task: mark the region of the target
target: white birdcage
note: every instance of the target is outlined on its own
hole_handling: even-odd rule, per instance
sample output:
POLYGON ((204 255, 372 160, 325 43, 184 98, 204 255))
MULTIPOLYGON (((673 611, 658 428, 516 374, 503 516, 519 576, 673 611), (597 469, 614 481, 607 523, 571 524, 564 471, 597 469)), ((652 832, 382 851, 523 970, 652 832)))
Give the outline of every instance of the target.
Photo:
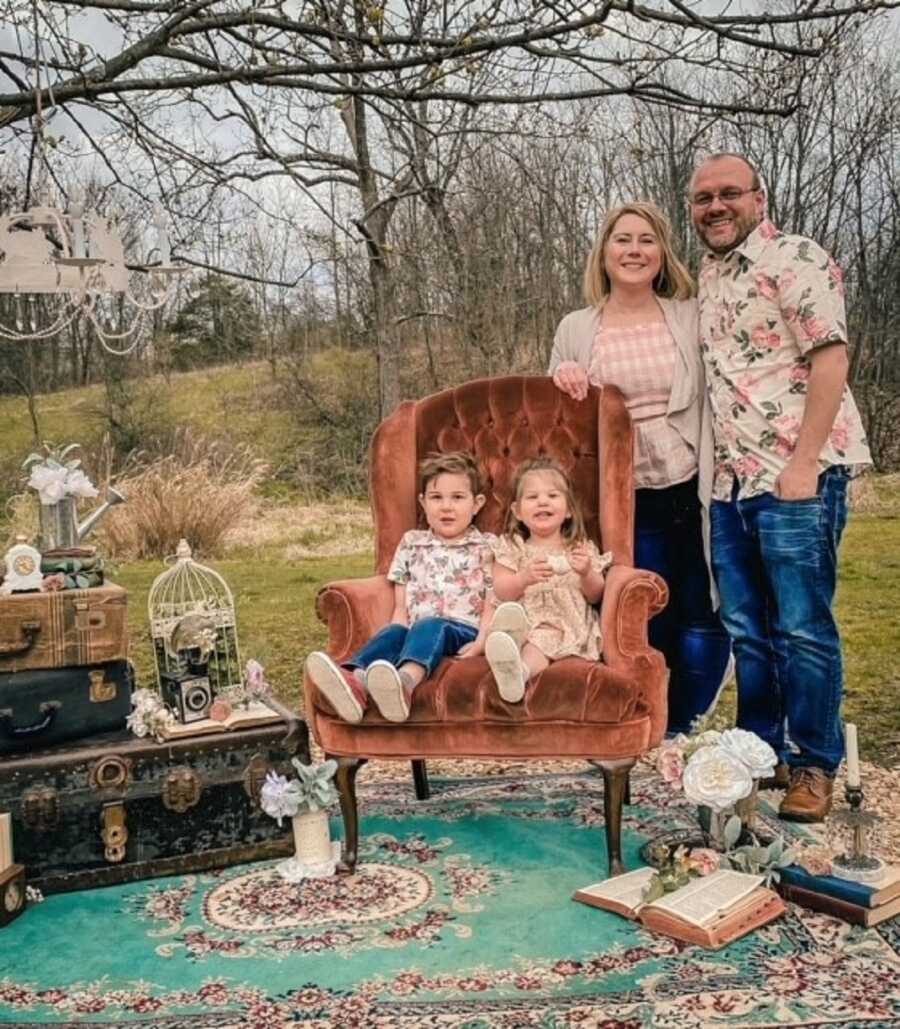
POLYGON ((176 674, 183 671, 186 657, 193 662, 206 665, 212 691, 218 693, 241 684, 242 679, 233 596, 223 577, 213 570, 194 561, 189 544, 183 538, 177 545, 174 565, 156 578, 149 590, 148 611, 159 682, 163 674, 176 674))

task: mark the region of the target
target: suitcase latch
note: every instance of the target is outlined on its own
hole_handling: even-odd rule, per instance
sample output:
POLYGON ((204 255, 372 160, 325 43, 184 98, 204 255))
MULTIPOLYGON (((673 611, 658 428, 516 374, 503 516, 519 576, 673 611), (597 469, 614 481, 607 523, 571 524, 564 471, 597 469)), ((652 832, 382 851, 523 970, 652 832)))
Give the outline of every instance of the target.
POLYGON ((131 760, 117 755, 109 755, 102 758, 91 767, 89 775, 90 785, 96 790, 123 788, 131 779, 131 760))
POLYGON ((128 837, 125 808, 121 802, 112 802, 104 805, 101 811, 101 837, 104 843, 106 860, 111 863, 121 862, 125 856, 125 847, 128 837))
POLYGON ((85 601, 74 601, 75 617, 75 626, 77 630, 83 632, 102 629, 106 626, 106 617, 105 612, 92 607, 85 601))
POLYGON ((59 819, 59 804, 57 792, 54 788, 47 786, 38 786, 24 792, 22 798, 22 820, 30 828, 39 832, 49 831, 57 827, 59 819))
POLYGON ((106 679, 104 670, 98 669, 89 671, 90 690, 89 688, 89 698, 92 703, 103 703, 111 701, 115 699, 117 695, 117 685, 115 681, 106 679))
POLYGON ((259 806, 262 786, 271 767, 268 760, 262 755, 256 754, 250 760, 243 773, 243 780, 244 790, 255 807, 259 806))
POLYGON ((165 808, 180 814, 184 813, 199 802, 202 792, 202 786, 198 774, 192 769, 188 767, 179 767, 171 770, 164 781, 162 788, 162 801, 165 808))

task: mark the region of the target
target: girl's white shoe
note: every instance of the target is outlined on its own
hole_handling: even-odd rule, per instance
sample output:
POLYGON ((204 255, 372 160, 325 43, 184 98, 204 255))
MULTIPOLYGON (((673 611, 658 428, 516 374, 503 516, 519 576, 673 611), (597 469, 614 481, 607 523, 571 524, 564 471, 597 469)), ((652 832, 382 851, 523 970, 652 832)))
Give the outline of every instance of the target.
POLYGON ((485 655, 498 687, 502 699, 510 703, 520 702, 524 696, 527 679, 527 672, 521 657, 519 646, 510 634, 502 631, 494 631, 486 638, 485 655))
POLYGON ((367 667, 366 686, 368 692, 383 717, 391 722, 403 722, 409 719, 410 707, 409 695, 397 669, 386 660, 377 660, 367 667))
POLYGON ((520 649, 524 644, 531 626, 524 607, 516 602, 503 602, 496 608, 491 621, 489 632, 502 632, 508 634, 520 649))

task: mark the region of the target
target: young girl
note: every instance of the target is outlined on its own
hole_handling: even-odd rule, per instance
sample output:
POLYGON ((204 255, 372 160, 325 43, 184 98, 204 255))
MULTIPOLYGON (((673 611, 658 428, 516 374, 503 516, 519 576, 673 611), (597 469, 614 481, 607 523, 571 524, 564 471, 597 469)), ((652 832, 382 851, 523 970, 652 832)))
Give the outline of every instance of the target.
POLYGON ((471 523, 485 502, 476 463, 464 452, 430 456, 419 466, 422 489, 419 497, 429 529, 406 531, 397 549, 387 576, 394 585, 394 609, 391 622, 340 667, 324 652, 311 652, 306 663, 307 673, 344 721, 359 722, 371 696, 382 716, 391 721, 405 721, 409 715, 412 692, 446 656, 469 657, 483 653, 492 606, 488 601, 492 560, 491 546, 496 537, 481 533, 471 523))
MULTIPOLYGON (((598 661, 601 653, 600 617, 594 606, 604 589, 604 571, 611 563, 611 554, 600 555, 595 545, 587 538, 583 519, 564 471, 552 460, 540 458, 523 463, 517 470, 505 534, 494 546, 494 592, 499 601, 519 601, 529 624, 521 650, 513 632, 492 631, 486 641, 486 655, 503 699, 511 703, 522 700, 528 680, 543 671, 551 662, 570 655, 598 661)), ((500 604, 492 628, 505 621, 511 627, 515 622, 514 604, 500 604)))

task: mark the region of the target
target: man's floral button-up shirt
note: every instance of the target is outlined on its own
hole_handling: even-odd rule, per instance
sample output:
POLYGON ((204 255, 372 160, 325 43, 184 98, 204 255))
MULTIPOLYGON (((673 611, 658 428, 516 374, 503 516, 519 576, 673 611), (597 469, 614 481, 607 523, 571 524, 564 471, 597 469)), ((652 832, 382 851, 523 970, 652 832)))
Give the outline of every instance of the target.
MULTIPOLYGON (((784 234, 764 219, 739 247, 721 257, 707 253, 702 262, 699 281, 700 339, 712 411, 715 442, 714 499, 730 500, 735 477, 741 498, 773 491, 775 480, 794 452, 805 407, 811 350, 824 345, 848 341, 841 272, 829 255, 810 238, 784 234)), ((871 463, 859 412, 847 387, 840 408, 819 460, 822 469, 839 463, 857 471, 871 463)))

